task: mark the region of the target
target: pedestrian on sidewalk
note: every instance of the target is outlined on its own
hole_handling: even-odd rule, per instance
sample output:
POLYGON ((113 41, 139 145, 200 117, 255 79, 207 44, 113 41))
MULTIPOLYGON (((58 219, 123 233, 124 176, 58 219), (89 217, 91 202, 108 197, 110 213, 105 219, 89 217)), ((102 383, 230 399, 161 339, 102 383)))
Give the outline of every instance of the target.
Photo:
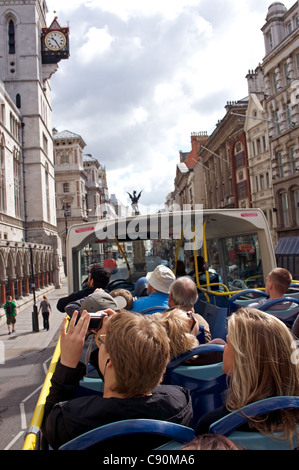
POLYGON ((41 301, 38 314, 42 311, 43 321, 43 328, 47 330, 49 330, 49 317, 51 309, 51 306, 46 296, 44 294, 43 299, 42 301, 41 301))
POLYGON ((15 331, 15 327, 17 311, 17 307, 11 296, 7 296, 7 301, 4 305, 4 309, 6 313, 7 324, 8 328, 8 333, 10 336, 11 332, 11 325, 12 327, 12 333, 16 332, 15 331))

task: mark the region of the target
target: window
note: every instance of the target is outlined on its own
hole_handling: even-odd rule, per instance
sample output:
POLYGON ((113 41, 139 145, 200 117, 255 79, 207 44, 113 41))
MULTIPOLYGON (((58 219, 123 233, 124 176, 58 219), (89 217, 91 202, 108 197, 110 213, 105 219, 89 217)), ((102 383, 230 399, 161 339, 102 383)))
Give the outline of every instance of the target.
POLYGON ((283 159, 283 155, 280 153, 278 153, 278 155, 279 177, 281 178, 285 176, 284 171, 283 159))
POLYGON ((21 97, 19 93, 16 95, 16 105, 19 110, 21 107, 21 97))
POLYGON ((295 173, 296 171, 296 164, 295 151, 294 147, 291 147, 289 150, 289 157, 291 165, 291 169, 292 173, 295 173))
POLYGON ((256 143, 257 141, 257 153, 260 154, 261 152, 261 139, 259 138, 258 137, 256 143))
POLYGON ((269 188, 270 186, 270 179, 268 171, 266 174, 266 187, 269 188))
POLYGON ((299 225, 299 190, 295 190, 297 191, 294 191, 294 195, 295 213, 295 221, 296 225, 299 225))
POLYGON ((287 104, 286 110, 286 114, 289 127, 290 128, 292 128, 292 113, 290 104, 287 104))
POLYGON ((64 193, 69 192, 69 183, 63 183, 63 191, 64 193))
POLYGON ((278 92, 278 77, 276 72, 274 72, 273 75, 273 81, 274 91, 275 93, 278 92))
POLYGON ((281 133, 281 131, 279 119, 279 114, 277 111, 275 114, 276 127, 277 133, 279 136, 281 133))
POLYGON ((235 168, 238 169, 245 166, 245 156, 244 152, 238 153, 240 154, 235 155, 235 168))
POLYGON ((281 196, 282 205, 282 209, 283 219, 284 226, 288 226, 289 224, 289 215, 288 204, 287 193, 283 193, 281 196))
POLYGON ((9 50, 9 54, 15 54, 15 28, 13 20, 11 20, 9 21, 8 30, 8 40, 9 50))
POLYGON ((21 187, 20 183, 21 179, 21 170, 20 157, 20 153, 15 151, 13 161, 14 184, 14 196, 15 212, 15 216, 17 217, 21 217, 21 187))
POLYGON ((263 143, 263 150, 266 151, 267 151, 267 145, 266 136, 264 136, 262 137, 263 143))
POLYGON ((257 175, 256 177, 256 190, 258 193, 259 189, 259 179, 257 175))
POLYGON ((256 156, 255 141, 252 142, 253 155, 256 156))
POLYGON ((1 139, 0 146, 0 211, 5 211, 6 209, 6 188, 5 167, 5 144, 4 139, 1 139))
POLYGON ((46 163, 45 168, 45 182, 46 200, 46 220, 49 221, 50 221, 50 202, 49 183, 49 168, 48 163, 46 163))
POLYGON ((68 156, 63 154, 61 158, 61 163, 64 164, 68 164, 68 156))
POLYGON ((268 40, 271 51, 273 48, 273 41, 271 31, 268 36, 268 40))
POLYGON ((260 176, 260 187, 261 191, 265 189, 264 176, 262 173, 260 176))
POLYGON ((238 184, 237 185, 238 200, 247 198, 248 194, 247 181, 243 181, 238 184))

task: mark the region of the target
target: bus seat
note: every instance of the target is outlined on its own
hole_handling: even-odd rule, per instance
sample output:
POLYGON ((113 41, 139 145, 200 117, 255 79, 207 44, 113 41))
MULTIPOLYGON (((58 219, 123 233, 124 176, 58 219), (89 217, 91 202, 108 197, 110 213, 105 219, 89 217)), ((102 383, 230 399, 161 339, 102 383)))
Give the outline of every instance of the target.
MULTIPOLYGON (((274 433, 274 436, 267 436, 258 432, 253 431, 253 432, 238 431, 237 428, 248 421, 248 416, 255 417, 274 411, 282 409, 290 409, 299 408, 299 397, 293 396, 279 396, 265 399, 255 402, 225 416, 214 423, 210 427, 210 433, 215 434, 221 434, 227 436, 230 440, 244 448, 250 450, 290 450, 289 442, 288 439, 275 438, 275 436, 279 436, 279 433, 274 433)), ((294 442, 294 448, 299 447, 299 442, 294 442)))
POLYGON ((290 322, 295 319, 299 312, 299 300, 298 298, 290 297, 282 297, 284 298, 274 299, 270 299, 263 305, 259 307, 260 310, 270 314, 280 319, 281 321, 286 322, 290 322), (295 304, 296 302, 297 306, 295 307, 291 307, 284 309, 280 310, 271 309, 272 306, 283 302, 291 302, 295 304))
POLYGON ((227 388, 226 377, 222 370, 222 362, 218 363, 198 366, 187 365, 183 364, 187 359, 204 353, 215 352, 223 352, 225 346, 216 344, 204 344, 170 361, 166 369, 163 381, 163 384, 176 385, 183 387, 189 390, 191 396, 193 408, 193 422, 195 426, 202 415, 224 404, 224 392, 227 388))
POLYGON ((219 338, 225 340, 227 333, 226 323, 227 317, 227 307, 219 307, 210 303, 200 301, 200 309, 202 317, 208 322, 210 329, 212 339, 219 338))
POLYGON ((75 395, 76 397, 80 397, 88 395, 93 395, 98 394, 102 395, 104 390, 104 384, 103 380, 99 377, 91 377, 85 376, 81 381, 80 379, 79 385, 75 390, 75 395))
POLYGON ((135 284, 127 280, 123 279, 115 279, 109 283, 108 288, 109 292, 116 289, 124 289, 129 291, 133 294, 134 293, 135 285, 135 284))
POLYGON ((85 450, 91 447, 108 440, 118 438, 124 438, 124 436, 138 434, 140 439, 140 434, 146 434, 144 441, 146 444, 149 435, 163 436, 169 439, 169 442, 158 447, 158 449, 180 449, 182 445, 191 441, 195 436, 194 430, 188 427, 175 423, 163 421, 147 419, 130 419, 111 423, 87 432, 77 437, 60 447, 59 450, 85 450))
POLYGON ((264 297, 269 297, 264 291, 260 291, 256 289, 248 289, 239 292, 230 297, 228 301, 227 314, 227 316, 230 316, 234 311, 238 310, 238 308, 246 306, 259 300, 264 297), (248 295, 249 294, 255 294, 258 296, 254 298, 242 300, 238 298, 241 297, 248 295))
POLYGON ((201 344, 205 344, 206 342, 205 337, 205 333, 204 326, 200 324, 198 324, 199 330, 199 331, 197 335, 197 339, 200 345, 201 344))
POLYGON ((139 313, 144 314, 150 314, 162 312, 166 310, 167 308, 164 306, 153 306, 146 308, 140 311, 139 313))

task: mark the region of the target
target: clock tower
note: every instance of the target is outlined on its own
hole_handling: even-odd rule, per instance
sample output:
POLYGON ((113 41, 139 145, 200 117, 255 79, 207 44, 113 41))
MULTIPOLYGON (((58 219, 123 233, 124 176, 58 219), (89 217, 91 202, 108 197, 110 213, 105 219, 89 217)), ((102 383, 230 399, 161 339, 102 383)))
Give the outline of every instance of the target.
POLYGON ((47 4, 45 0, 0 0, 0 80, 3 84, 12 101, 18 109, 20 114, 19 132, 22 148, 22 174, 24 191, 23 212, 24 240, 30 242, 58 245, 57 234, 52 129, 52 116, 50 78, 58 69, 58 62, 62 59, 69 57, 69 49, 68 28, 61 28, 56 17, 48 29, 46 23, 47 4))

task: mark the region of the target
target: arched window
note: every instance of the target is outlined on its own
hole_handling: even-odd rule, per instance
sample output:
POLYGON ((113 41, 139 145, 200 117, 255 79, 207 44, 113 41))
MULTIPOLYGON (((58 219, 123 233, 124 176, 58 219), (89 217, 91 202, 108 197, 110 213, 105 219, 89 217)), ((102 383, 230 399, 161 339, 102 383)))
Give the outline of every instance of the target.
POLYGON ((21 97, 19 93, 16 95, 16 105, 19 110, 21 107, 21 97))
POLYGON ((8 26, 8 38, 9 50, 9 54, 15 54, 15 26, 13 20, 10 20, 8 26))
POLYGON ((45 168, 45 182, 46 200, 46 219, 49 223, 50 219, 50 205, 49 186, 49 168, 48 163, 46 163, 45 168))
POLYGON ((5 212, 6 208, 6 188, 5 167, 5 143, 3 137, 2 137, 0 141, 0 210, 1 212, 5 212))
POLYGON ((21 169, 20 156, 20 152, 16 149, 15 148, 14 155, 13 165, 14 175, 14 189, 15 211, 15 216, 19 218, 21 217, 21 169))

